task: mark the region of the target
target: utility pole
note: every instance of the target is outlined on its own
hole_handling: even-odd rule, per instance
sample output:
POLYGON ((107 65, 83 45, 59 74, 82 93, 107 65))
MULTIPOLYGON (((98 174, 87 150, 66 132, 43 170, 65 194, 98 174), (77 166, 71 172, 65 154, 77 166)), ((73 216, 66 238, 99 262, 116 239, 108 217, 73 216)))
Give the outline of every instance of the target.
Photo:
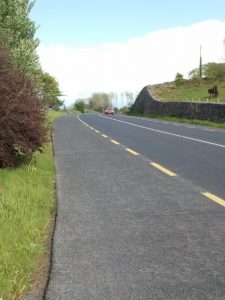
POLYGON ((202 54, 201 53, 202 47, 200 44, 200 57, 199 70, 199 76, 201 80, 202 77, 202 54))

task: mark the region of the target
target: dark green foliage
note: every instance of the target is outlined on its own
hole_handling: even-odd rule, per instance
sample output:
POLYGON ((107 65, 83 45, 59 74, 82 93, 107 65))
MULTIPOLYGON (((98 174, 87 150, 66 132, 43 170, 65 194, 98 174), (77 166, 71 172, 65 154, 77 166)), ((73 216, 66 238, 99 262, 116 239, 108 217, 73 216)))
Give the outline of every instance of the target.
MULTIPOLYGON (((216 63, 212 62, 210 63, 204 64, 202 67, 202 75, 203 79, 206 79, 212 81, 224 81, 225 79, 225 63, 216 63)), ((190 79, 194 79, 198 78, 199 80, 199 69, 198 68, 191 70, 189 73, 189 77, 190 79)))
POLYGON ((39 96, 42 100, 45 106, 55 110, 57 110, 63 105, 63 101, 60 99, 61 93, 56 79, 49 74, 42 71, 39 62, 39 58, 36 51, 39 41, 35 36, 36 30, 37 29, 35 23, 29 18, 29 14, 35 2, 36 1, 22 0, 0 0, 0 47, 9 50, 14 60, 15 67, 21 70, 30 78, 35 79, 36 88, 39 92, 39 96))
POLYGON ((38 79, 39 91, 39 95, 41 99, 41 100, 46 108, 50 108, 54 110, 59 110, 60 108, 63 104, 64 102, 59 98, 63 95, 62 94, 59 88, 59 85, 55 78, 48 73, 41 70, 39 70, 37 74, 38 79))
POLYGON ((34 1, 24 0, 1 0, 0 3, 0 46, 9 49, 15 59, 18 68, 30 76, 33 76, 36 70, 39 69, 39 63, 38 56, 36 53, 36 49, 40 41, 35 37, 36 29, 35 23, 29 19, 29 14, 34 4, 34 1))
POLYGON ((177 86, 181 85, 184 81, 183 75, 180 73, 176 73, 175 80, 176 81, 174 81, 177 86))
POLYGON ((86 106, 84 101, 80 100, 79 100, 75 103, 74 107, 76 110, 81 112, 82 113, 86 112, 85 111, 86 106))
POLYGON ((207 78, 211 80, 220 81, 221 81, 225 80, 225 63, 209 63, 204 65, 203 66, 203 75, 207 78))

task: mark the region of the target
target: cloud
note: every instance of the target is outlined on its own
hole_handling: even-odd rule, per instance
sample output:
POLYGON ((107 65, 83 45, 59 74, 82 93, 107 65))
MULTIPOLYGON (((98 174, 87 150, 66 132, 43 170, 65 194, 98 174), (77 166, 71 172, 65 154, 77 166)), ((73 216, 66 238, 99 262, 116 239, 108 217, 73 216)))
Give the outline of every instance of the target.
POLYGON ((150 33, 140 37, 133 37, 122 43, 101 44, 95 47, 83 48, 74 48, 61 45, 47 46, 40 44, 38 51, 43 69, 57 78, 61 89, 65 95, 66 103, 68 105, 74 102, 77 98, 90 96, 94 92, 113 92, 120 93, 124 91, 136 92, 141 90, 145 85, 158 83, 174 80, 176 72, 181 72, 186 78, 191 70, 199 66, 199 55, 200 45, 202 45, 202 54, 203 64, 210 62, 221 62, 224 54, 223 43, 225 36, 225 21, 213 20, 207 20, 190 26, 165 29, 150 33))

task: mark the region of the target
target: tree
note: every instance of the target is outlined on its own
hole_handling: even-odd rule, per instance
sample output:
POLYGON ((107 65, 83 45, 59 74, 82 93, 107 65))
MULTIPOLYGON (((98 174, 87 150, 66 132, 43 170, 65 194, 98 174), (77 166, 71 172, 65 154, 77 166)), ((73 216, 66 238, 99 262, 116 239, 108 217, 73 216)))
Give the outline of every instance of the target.
POLYGON ((110 105, 113 107, 117 107, 118 95, 117 93, 113 92, 112 92, 108 94, 108 96, 110 100, 110 105))
POLYGON ((59 109, 63 104, 64 102, 59 98, 63 95, 62 94, 59 88, 59 85, 56 79, 48 73, 41 70, 37 71, 38 85, 39 96, 46 108, 47 107, 55 110, 59 110, 59 109))
POLYGON ((195 79, 199 78, 199 68, 194 68, 196 69, 191 70, 188 75, 190 79, 195 79))
POLYGON ((82 113, 86 112, 85 111, 86 106, 84 101, 82 100, 77 100, 75 104, 74 103, 74 108, 78 111, 80 111, 82 113))
POLYGON ((18 69, 23 70, 24 73, 29 74, 29 76, 33 76, 36 70, 40 68, 39 63, 39 59, 37 54, 36 49, 39 43, 39 39, 35 38, 36 29, 35 23, 29 19, 29 14, 33 6, 35 1, 23 0, 0 0, 0 26, 1 46, 10 50, 15 60, 18 69))
POLYGON ((103 110, 109 106, 110 106, 110 102, 109 95, 105 93, 93 93, 89 100, 89 105, 90 109, 92 109, 96 111, 102 112, 103 110))
MULTIPOLYGON (((204 64, 202 67, 202 72, 203 78, 206 78, 210 80, 221 81, 225 80, 225 63, 216 63, 212 62, 210 63, 204 64)), ((199 69, 197 68, 189 72, 189 78, 191 79, 195 79, 199 78, 199 69)))
MULTIPOLYGON (((223 43, 224 53, 225 51, 225 39, 224 37, 223 43)), ((225 59, 225 58, 224 57, 224 59, 225 59)))
POLYGON ((175 83, 177 86, 181 85, 184 81, 183 75, 180 73, 176 73, 175 79, 175 83))
POLYGON ((125 94, 126 99, 127 103, 127 106, 131 106, 134 102, 134 96, 132 92, 130 92, 126 91, 125 94))
POLYGON ((209 79, 215 80, 217 81, 221 81, 225 80, 225 63, 209 63, 204 65, 203 66, 203 72, 204 76, 208 78, 209 79))

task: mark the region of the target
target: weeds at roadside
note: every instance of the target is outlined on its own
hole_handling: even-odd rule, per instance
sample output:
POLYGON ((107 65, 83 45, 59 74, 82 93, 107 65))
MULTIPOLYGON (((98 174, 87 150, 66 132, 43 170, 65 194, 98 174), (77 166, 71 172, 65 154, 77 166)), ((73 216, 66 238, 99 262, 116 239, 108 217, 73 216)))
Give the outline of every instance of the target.
MULTIPOLYGON (((44 253, 46 239, 48 235, 47 229, 55 212, 55 172, 51 142, 44 147, 43 153, 36 153, 28 163, 16 168, 1 169, 0 172, 0 259, 0 299, 20 299, 21 295, 28 289, 31 276, 36 269, 44 253)), ((49 117, 52 121, 56 118, 66 114, 51 112, 49 117)))
POLYGON ((173 116, 154 115, 146 115, 134 113, 127 113, 127 115, 143 117, 157 119, 159 119, 174 122, 178 122, 183 123, 196 125, 207 126, 218 128, 225 128, 225 122, 220 123, 216 122, 209 121, 205 120, 189 119, 184 118, 180 118, 173 116))

